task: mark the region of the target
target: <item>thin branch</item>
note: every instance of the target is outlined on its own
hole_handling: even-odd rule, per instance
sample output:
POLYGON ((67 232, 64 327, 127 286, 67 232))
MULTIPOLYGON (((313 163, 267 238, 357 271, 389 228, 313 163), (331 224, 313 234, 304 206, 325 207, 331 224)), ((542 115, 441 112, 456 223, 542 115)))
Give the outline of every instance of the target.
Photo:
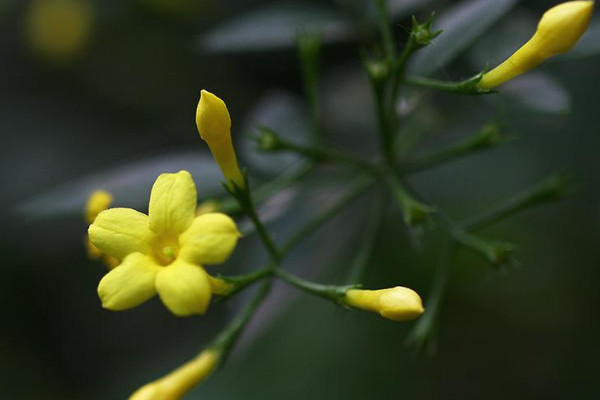
POLYGON ((380 194, 379 198, 375 201, 373 205, 367 221, 367 226, 364 232, 361 243, 358 248, 358 251, 350 268, 350 272, 347 281, 349 283, 363 283, 367 269, 371 261, 381 227, 384 223, 387 200, 386 196, 380 194))

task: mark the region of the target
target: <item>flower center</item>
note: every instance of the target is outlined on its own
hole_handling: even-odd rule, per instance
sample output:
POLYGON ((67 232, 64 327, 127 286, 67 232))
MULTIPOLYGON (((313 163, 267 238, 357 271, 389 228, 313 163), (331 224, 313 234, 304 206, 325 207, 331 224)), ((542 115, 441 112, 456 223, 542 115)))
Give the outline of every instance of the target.
POLYGON ((156 241, 153 246, 153 257, 158 264, 162 266, 166 266, 174 262, 178 256, 179 250, 179 245, 177 239, 169 236, 163 236, 156 239, 156 241))

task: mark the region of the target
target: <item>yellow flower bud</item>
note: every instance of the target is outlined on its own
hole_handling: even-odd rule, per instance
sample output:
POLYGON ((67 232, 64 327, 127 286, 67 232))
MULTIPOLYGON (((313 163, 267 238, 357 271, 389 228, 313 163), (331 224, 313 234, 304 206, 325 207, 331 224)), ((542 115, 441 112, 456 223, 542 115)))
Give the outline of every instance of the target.
POLYGON ((143 386, 130 396, 128 400, 178 400, 198 384, 207 378, 215 369, 218 365, 222 352, 215 350, 209 349, 204 351, 198 356, 170 373, 159 379, 143 386))
POLYGON ((225 295, 229 293, 233 286, 232 284, 228 283, 224 280, 207 274, 207 277, 212 293, 220 295, 225 295))
POLYGON ((404 287, 399 286, 391 288, 378 290, 367 290, 351 289, 347 291, 343 300, 346 305, 356 308, 379 313, 382 317, 396 321, 407 321, 412 320, 420 316, 424 311, 420 296, 414 290, 404 287))
POLYGON ((208 145, 214 157, 228 182, 231 181, 240 187, 244 187, 244 180, 238 165, 237 158, 233 146, 231 136, 231 119, 225 103, 220 98, 205 90, 202 90, 196 113, 196 124, 201 137, 208 145))
POLYGON ((557 5, 544 13, 532 38, 500 65, 483 75, 479 85, 482 89, 492 89, 532 69, 550 57, 569 51, 587 29, 592 13, 594 5, 594 1, 571 1, 557 5))

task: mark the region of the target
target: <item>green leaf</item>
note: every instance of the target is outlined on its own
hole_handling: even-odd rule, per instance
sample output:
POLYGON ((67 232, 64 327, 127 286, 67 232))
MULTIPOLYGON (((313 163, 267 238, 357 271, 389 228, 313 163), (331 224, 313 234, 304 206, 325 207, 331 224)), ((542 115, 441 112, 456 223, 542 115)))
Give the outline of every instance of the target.
POLYGON ((348 39, 352 33, 352 26, 342 18, 335 11, 321 6, 298 3, 273 3, 266 7, 240 15, 210 31, 202 35, 199 39, 199 45, 202 50, 215 53, 250 52, 294 48, 298 34, 302 32, 313 32, 319 34, 324 42, 335 42, 348 39))
POLYGON ((451 62, 457 56, 464 51, 495 23, 515 6, 519 0, 471 0, 464 1, 443 13, 440 13, 440 17, 434 22, 434 28, 443 30, 442 34, 429 46, 416 54, 409 66, 409 72, 422 76, 431 75, 451 62))
MULTIPOLYGON (((368 25, 372 25, 375 29, 378 23, 378 19, 376 3, 374 0, 338 0, 335 2, 339 3, 340 7, 345 8, 346 13, 352 15, 356 20, 368 25)), ((398 20, 405 18, 429 5, 433 0, 387 0, 387 9, 392 20, 398 20)))
POLYGON ((388 0, 387 3, 390 15, 394 19, 399 19, 410 15, 410 14, 420 10, 431 3, 432 0, 388 0))
POLYGON ((223 179, 221 172, 211 156, 205 153, 193 152, 171 154, 112 167, 82 177, 35 196, 24 201, 13 211, 22 218, 30 221, 39 219, 67 217, 81 215, 83 219, 83 213, 88 197, 93 191, 101 189, 114 194, 114 206, 122 206, 133 207, 143 212, 147 209, 151 188, 158 175, 164 172, 176 172, 183 169, 188 170, 194 177, 200 198, 210 197, 224 193, 220 183, 223 179))

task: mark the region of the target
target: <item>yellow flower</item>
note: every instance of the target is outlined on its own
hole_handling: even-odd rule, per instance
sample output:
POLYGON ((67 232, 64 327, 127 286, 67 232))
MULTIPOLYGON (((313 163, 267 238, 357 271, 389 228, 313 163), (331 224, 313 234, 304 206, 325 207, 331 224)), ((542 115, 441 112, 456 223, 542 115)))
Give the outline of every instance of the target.
POLYGON ((356 308, 379 313, 382 317, 396 321, 406 321, 414 319, 420 316, 424 311, 421 299, 417 293, 411 289, 404 287, 397 286, 392 288, 377 290, 367 290, 351 289, 346 292, 343 302, 347 305, 356 308))
POLYGON ((221 352, 217 350, 209 349, 204 351, 198 356, 165 376, 157 380, 143 386, 130 396, 128 400, 178 400, 195 386, 207 378, 217 367, 221 357, 221 352))
POLYGON ((195 216, 197 199, 196 188, 191 176, 187 171, 160 174, 151 191, 148 216, 130 208, 113 208, 100 213, 88 230, 91 242, 102 251, 120 260, 121 264, 104 276, 97 289, 104 308, 115 310, 124 310, 137 306, 157 294, 172 313, 179 316, 204 313, 208 306, 212 292, 223 294, 226 283, 207 274, 202 266, 223 263, 234 249, 240 234, 233 220, 224 214, 212 213, 195 216))
POLYGON ((200 100, 197 107, 196 118, 197 127, 201 137, 208 145, 214 157, 222 171, 228 183, 231 181, 240 187, 244 187, 245 185, 243 176, 239 168, 235 151, 233 147, 231 135, 231 119, 225 103, 219 98, 206 90, 202 90, 200 100))
MULTIPOLYGON (((105 191, 99 190, 92 193, 89 198, 85 210, 85 219, 88 224, 92 224, 100 212, 106 210, 112 202, 113 196, 105 191)), ((96 260, 100 259, 105 265, 111 269, 115 267, 119 264, 119 260, 104 253, 91 243, 91 242, 88 236, 85 242, 88 258, 92 260, 96 260)))
POLYGON ((484 89, 492 89, 534 68, 547 59, 555 55, 569 51, 587 29, 592 13, 594 5, 594 1, 570 1, 558 5, 545 12, 533 37, 504 62, 484 75, 478 85, 484 89))
POLYGON ((25 32, 33 51, 38 55, 53 61, 62 61, 70 59, 78 55, 87 43, 89 38, 92 25, 92 4, 87 0, 34 0, 31 4, 25 23, 25 32))

